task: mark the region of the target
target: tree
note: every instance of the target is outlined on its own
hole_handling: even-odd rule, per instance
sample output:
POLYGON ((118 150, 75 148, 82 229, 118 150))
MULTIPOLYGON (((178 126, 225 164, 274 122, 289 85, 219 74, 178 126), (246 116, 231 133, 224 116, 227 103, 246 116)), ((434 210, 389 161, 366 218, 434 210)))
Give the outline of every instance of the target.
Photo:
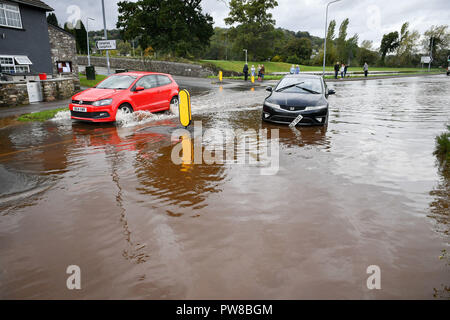
POLYGON ((354 34, 353 36, 346 41, 345 46, 345 60, 346 64, 350 64, 353 59, 357 56, 358 46, 358 38, 359 38, 358 34, 354 34))
POLYGON ((366 49, 367 48, 362 47, 360 49, 359 47, 356 57, 357 61, 360 66, 363 66, 366 61, 369 65, 375 65, 379 57, 378 52, 366 49))
POLYGON ((275 22, 272 18, 272 14, 267 11, 274 8, 278 5, 277 0, 231 0, 229 6, 230 9, 229 14, 225 21, 226 25, 231 25, 229 36, 234 42, 234 51, 242 51, 243 48, 248 49, 250 59, 267 59, 273 55, 273 45, 277 34, 274 28, 275 22))
POLYGON ((64 25, 64 29, 75 36, 77 52, 83 54, 87 54, 87 35, 85 27, 81 20, 78 20, 74 26, 70 23, 66 22, 64 25))
POLYGON ((130 43, 125 41, 118 42, 117 49, 120 55, 125 55, 123 56, 130 54, 132 50, 132 47, 130 43))
POLYGON ((383 64, 387 53, 393 52, 399 45, 399 35, 397 31, 393 32, 391 32, 387 34, 384 34, 382 40, 380 47, 380 48, 381 57, 383 64))
POLYGON ((164 53, 172 53, 178 56, 186 56, 207 46, 213 33, 213 18, 208 14, 203 14, 201 6, 201 0, 140 0, 136 2, 122 1, 118 3, 118 8, 119 14, 117 26, 120 30, 124 40, 131 40, 139 37, 139 45, 144 48, 153 47, 156 51, 160 51, 164 53))
MULTIPOLYGON (((312 53, 312 49, 311 40, 307 38, 293 38, 287 43, 285 53, 286 51, 286 55, 290 57, 294 56, 296 57, 298 61, 293 63, 303 63, 310 59, 311 53, 312 53)), ((290 62, 289 59, 288 62, 290 62)))
POLYGON ((416 45, 418 40, 420 36, 418 32, 414 30, 409 32, 408 28, 410 23, 406 22, 402 25, 400 33, 399 44, 397 48, 397 58, 396 64, 400 66, 412 65, 412 57, 415 52, 416 45))
MULTIPOLYGON (((336 22, 335 20, 331 20, 328 27, 327 34, 326 55, 326 63, 327 65, 334 64, 337 60, 337 55, 336 48, 334 44, 335 32, 336 22)), ((318 65, 322 63, 323 59, 323 53, 324 55, 323 48, 322 49, 316 57, 314 63, 318 65)))
POLYGON ((347 32, 347 28, 349 23, 349 19, 347 17, 341 24, 339 28, 339 34, 337 39, 336 40, 337 48, 337 52, 339 60, 345 62, 348 60, 347 47, 346 42, 347 32))
POLYGON ((85 27, 82 21, 80 19, 80 24, 79 22, 80 27, 75 29, 75 35, 77 48, 78 52, 83 54, 87 54, 87 32, 85 27))
POLYGON ((56 15, 54 13, 50 13, 47 17, 47 21, 48 23, 49 24, 59 27, 59 25, 56 15))
POLYGON ((327 34, 327 40, 333 41, 335 37, 335 32, 336 22, 335 20, 331 20, 328 27, 327 34))
POLYGON ((450 34, 448 30, 448 25, 444 25, 436 26, 432 25, 424 34, 424 38, 422 42, 423 50, 428 54, 431 48, 433 60, 432 64, 436 66, 443 65, 447 64, 447 57, 450 53, 449 54, 450 38, 450 34))
POLYGON ((361 48, 369 50, 373 50, 373 41, 371 40, 363 40, 361 43, 360 49, 361 48))

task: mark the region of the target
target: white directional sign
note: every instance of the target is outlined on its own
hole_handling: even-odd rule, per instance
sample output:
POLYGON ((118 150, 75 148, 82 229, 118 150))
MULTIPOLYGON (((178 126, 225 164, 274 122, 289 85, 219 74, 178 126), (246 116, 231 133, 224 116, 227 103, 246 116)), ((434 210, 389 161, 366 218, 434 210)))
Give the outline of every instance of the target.
POLYGON ((432 57, 426 56, 422 56, 421 59, 421 63, 426 63, 424 64, 430 63, 432 59, 430 58, 432 57))
POLYGON ((96 44, 98 49, 101 50, 116 50, 116 40, 98 40, 96 44))

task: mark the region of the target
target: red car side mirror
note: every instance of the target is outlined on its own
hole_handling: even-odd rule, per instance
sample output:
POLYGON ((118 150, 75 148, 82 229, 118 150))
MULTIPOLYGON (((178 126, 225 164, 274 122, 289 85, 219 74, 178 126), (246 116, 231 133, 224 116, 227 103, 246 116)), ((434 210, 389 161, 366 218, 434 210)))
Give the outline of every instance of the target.
POLYGON ((143 91, 145 88, 141 86, 139 86, 135 88, 135 92, 143 91))

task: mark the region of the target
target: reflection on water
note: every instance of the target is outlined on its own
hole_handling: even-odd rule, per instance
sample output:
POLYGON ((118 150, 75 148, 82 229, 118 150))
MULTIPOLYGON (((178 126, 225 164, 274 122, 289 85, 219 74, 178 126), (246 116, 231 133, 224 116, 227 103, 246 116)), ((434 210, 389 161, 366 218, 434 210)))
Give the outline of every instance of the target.
MULTIPOLYGON (((438 157, 440 178, 438 184, 429 194, 434 198, 430 204, 430 212, 429 217, 435 221, 434 227, 437 232, 442 235, 447 244, 445 246, 441 251, 439 258, 445 266, 445 267, 450 268, 450 252, 447 247, 450 243, 449 239, 450 223, 450 164, 438 157)), ((450 299, 450 282, 443 282, 440 287, 434 288, 434 298, 443 298, 450 299)))
MULTIPOLYGON (((230 89, 224 85, 192 99, 193 120, 202 121, 203 129, 267 130, 269 140, 272 129, 279 129, 280 154, 278 174, 263 177, 250 167, 229 163, 213 165, 171 162, 172 132, 180 126, 172 114, 136 114, 117 124, 91 124, 72 122, 63 114, 53 121, 12 125, 0 130, 0 298, 209 298, 261 299, 278 298, 423 298, 444 297, 449 283, 447 256, 441 251, 448 247, 449 176, 437 170, 434 155, 434 139, 450 116, 449 99, 450 83, 446 77, 438 77, 331 83, 337 94, 330 97, 330 117, 328 127, 298 127, 278 126, 261 122, 261 104, 267 93, 261 87, 230 89), (84 275, 82 292, 69 292, 65 287, 65 270, 68 264, 79 264, 84 275), (383 272, 382 291, 368 291, 365 286, 367 265, 378 264, 383 272)), ((215 136, 204 140, 203 150, 216 143, 215 136)), ((249 147, 260 147, 255 140, 249 147)))
POLYGON ((206 207, 205 199, 213 193, 220 192, 220 185, 225 177, 225 170, 222 165, 190 165, 186 163, 180 165, 176 165, 170 160, 172 145, 159 149, 159 152, 151 157, 145 152, 140 152, 136 154, 133 165, 136 171, 136 176, 141 185, 137 189, 138 193, 151 195, 158 199, 158 202, 153 204, 158 206, 169 208, 165 211, 172 216, 181 216, 185 210, 181 211, 184 208, 188 208, 188 212, 206 207))

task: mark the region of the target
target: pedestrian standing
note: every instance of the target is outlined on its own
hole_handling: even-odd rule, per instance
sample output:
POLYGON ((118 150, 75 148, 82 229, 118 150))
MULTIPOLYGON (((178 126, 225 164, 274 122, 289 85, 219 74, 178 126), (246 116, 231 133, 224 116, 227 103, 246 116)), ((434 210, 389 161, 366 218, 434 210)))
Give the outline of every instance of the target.
POLYGON ((265 80, 264 79, 265 72, 265 68, 263 64, 261 67, 261 81, 265 80))
POLYGON ((243 70, 245 81, 249 80, 248 79, 248 72, 249 70, 248 65, 246 62, 243 68, 243 70))
POLYGON ((295 74, 299 74, 300 73, 300 69, 299 65, 296 65, 295 72, 295 74))
POLYGON ((341 75, 341 79, 343 79, 344 78, 345 64, 342 64, 340 70, 341 75))
POLYGON ((345 78, 347 73, 348 67, 348 65, 344 65, 344 76, 345 78))
POLYGON ((368 70, 369 68, 367 63, 366 61, 363 67, 363 69, 365 77, 369 76, 368 75, 368 70))
POLYGON ((256 70, 254 65, 252 65, 251 70, 251 76, 253 76, 253 78, 256 74, 256 70))
POLYGON ((335 78, 336 79, 338 78, 339 66, 339 62, 336 62, 335 66, 334 64, 335 78))
POLYGON ((290 69, 290 74, 294 74, 295 72, 295 67, 293 64, 290 69))
POLYGON ((258 65, 257 71, 258 75, 258 81, 260 81, 261 77, 261 65, 258 65))

